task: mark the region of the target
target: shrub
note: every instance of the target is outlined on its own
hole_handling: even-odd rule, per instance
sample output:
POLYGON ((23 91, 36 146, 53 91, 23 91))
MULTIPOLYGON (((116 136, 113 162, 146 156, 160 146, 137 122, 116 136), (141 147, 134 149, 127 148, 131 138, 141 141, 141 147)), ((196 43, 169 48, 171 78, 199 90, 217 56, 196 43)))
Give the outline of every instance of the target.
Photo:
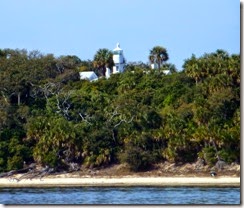
POLYGON ((153 157, 151 155, 149 151, 146 151, 139 147, 133 146, 131 146, 127 148, 124 153, 121 154, 120 158, 121 162, 127 163, 129 167, 130 170, 135 171, 139 171, 148 169, 151 165, 153 161, 153 157))
POLYGON ((8 157, 7 166, 7 170, 17 170, 23 168, 23 158, 20 156, 14 155, 13 157, 9 158, 8 157))
POLYGON ((210 146, 211 147, 208 147, 203 148, 202 152, 203 150, 204 159, 208 165, 213 166, 215 165, 217 161, 216 152, 214 148, 214 147, 210 146))

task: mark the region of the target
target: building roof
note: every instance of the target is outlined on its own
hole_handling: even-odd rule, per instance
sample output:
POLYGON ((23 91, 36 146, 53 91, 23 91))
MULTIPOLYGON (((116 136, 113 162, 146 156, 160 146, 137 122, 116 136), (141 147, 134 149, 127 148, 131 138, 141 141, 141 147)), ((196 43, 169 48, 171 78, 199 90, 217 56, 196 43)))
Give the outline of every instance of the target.
POLYGON ((94 81, 98 79, 97 75, 92 71, 87 71, 83 72, 79 72, 81 81, 82 79, 85 80, 94 81))

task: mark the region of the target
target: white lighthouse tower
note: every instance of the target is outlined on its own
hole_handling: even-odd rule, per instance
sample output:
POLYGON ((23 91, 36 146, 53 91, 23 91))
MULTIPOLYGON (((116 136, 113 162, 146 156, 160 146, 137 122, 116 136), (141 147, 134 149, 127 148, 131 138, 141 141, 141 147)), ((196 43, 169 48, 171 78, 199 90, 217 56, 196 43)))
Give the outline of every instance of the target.
POLYGON ((117 45, 115 49, 113 51, 113 59, 115 66, 113 66, 113 74, 118 73, 122 73, 124 71, 125 61, 123 54, 123 50, 120 48, 120 44, 118 42, 117 45))

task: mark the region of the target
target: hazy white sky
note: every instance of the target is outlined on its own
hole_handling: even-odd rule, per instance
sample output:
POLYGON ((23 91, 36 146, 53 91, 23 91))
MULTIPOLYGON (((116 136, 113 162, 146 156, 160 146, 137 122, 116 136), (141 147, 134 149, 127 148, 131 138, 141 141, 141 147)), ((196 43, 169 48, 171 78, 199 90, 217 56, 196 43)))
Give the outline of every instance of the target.
POLYGON ((223 49, 230 53, 240 53, 240 1, 234 0, 2 0, 0 3, 0 48, 22 49, 33 50, 38 50, 44 53, 52 53, 56 56, 65 55, 77 55, 81 60, 92 59, 98 48, 103 48, 114 49, 118 41, 124 52, 127 62, 134 61, 140 61, 147 62, 150 49, 156 45, 164 46, 168 51, 169 55, 169 62, 175 65, 180 70, 185 58, 190 58, 193 53, 199 56, 206 52, 213 52, 219 49, 223 49))

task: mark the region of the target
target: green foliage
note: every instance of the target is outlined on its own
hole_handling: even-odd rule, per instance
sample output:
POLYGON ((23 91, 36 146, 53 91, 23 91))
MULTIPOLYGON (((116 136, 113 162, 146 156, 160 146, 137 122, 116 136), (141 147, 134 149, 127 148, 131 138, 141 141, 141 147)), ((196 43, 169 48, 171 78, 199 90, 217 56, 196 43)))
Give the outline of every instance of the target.
POLYGON ((114 64, 113 59, 113 55, 111 51, 107 49, 103 48, 105 49, 99 49, 96 53, 94 57, 94 62, 93 60, 94 67, 98 69, 97 73, 98 72, 101 73, 102 76, 105 76, 106 68, 107 67, 111 69, 114 64))
POLYGON ((209 146, 211 147, 206 147, 202 149, 203 155, 204 155, 204 159, 205 161, 208 165, 213 166, 215 165, 217 161, 217 157, 216 152, 213 146, 209 146))
POLYGON ((109 79, 100 79, 95 82, 79 81, 76 74, 81 70, 99 70, 103 75, 105 67, 113 65, 111 51, 104 49, 100 49, 95 56, 93 61, 81 61, 77 56, 61 56, 57 59, 51 54, 44 55, 37 51, 15 50, 8 49, 0 50, 0 77, 2 81, 0 85, 0 171, 22 168, 24 160, 27 164, 31 162, 66 169, 69 163, 74 162, 89 167, 102 167, 117 162, 126 162, 132 171, 144 170, 157 162, 168 161, 178 163, 195 162, 198 156, 205 159, 208 165, 213 166, 219 157, 228 163, 240 161, 240 55, 230 55, 222 50, 199 57, 193 56, 185 61, 183 72, 177 72, 174 65, 165 63, 168 58, 167 50, 161 47, 151 51, 152 61, 162 65, 160 70, 150 70, 148 66, 142 63, 132 63, 127 65, 127 70, 121 74, 112 74, 109 79), (165 75, 162 70, 171 70, 171 75, 165 75))
POLYGON ((13 130, 11 131, 7 128, 0 132, 0 158, 1 156, 0 165, 0 171, 18 169, 19 169, 23 167, 24 160, 26 162, 30 162, 32 157, 32 148, 29 143, 28 144, 25 140, 24 142, 23 139, 25 135, 20 129, 18 130, 13 130))
POLYGON ((146 151, 139 147, 133 146, 128 146, 128 148, 126 148, 124 153, 120 155, 122 163, 127 163, 129 167, 130 170, 134 171, 138 171, 145 170, 149 168, 153 161, 152 157, 149 151, 146 151))
POLYGON ((7 166, 7 170, 17 170, 23 168, 23 158, 21 156, 15 155, 14 156, 8 159, 7 166))
POLYGON ((46 116, 38 116, 40 117, 31 118, 28 124, 28 128, 27 137, 29 141, 34 141, 35 145, 33 152, 34 159, 38 162, 44 165, 54 166, 58 165, 62 166, 67 164, 65 162, 74 160, 75 157, 77 161, 80 160, 81 148, 80 144, 81 142, 80 135, 82 131, 78 132, 78 126, 73 125, 73 124, 62 117, 56 116, 44 117, 46 116))
POLYGON ((44 154, 42 159, 42 163, 49 166, 50 167, 57 167, 58 164, 59 166, 58 161, 57 153, 54 151, 50 150, 45 154, 44 154))
POLYGON ((239 157, 240 153, 240 149, 238 152, 238 150, 229 148, 230 149, 223 149, 220 151, 218 153, 220 157, 221 158, 226 162, 230 164, 230 163, 234 162, 238 162, 238 163, 240 162, 239 157))
POLYGON ((157 64, 159 69, 161 68, 161 64, 165 62, 169 59, 167 51, 164 47, 158 46, 154 46, 156 47, 153 47, 150 51, 149 59, 151 63, 157 64))

